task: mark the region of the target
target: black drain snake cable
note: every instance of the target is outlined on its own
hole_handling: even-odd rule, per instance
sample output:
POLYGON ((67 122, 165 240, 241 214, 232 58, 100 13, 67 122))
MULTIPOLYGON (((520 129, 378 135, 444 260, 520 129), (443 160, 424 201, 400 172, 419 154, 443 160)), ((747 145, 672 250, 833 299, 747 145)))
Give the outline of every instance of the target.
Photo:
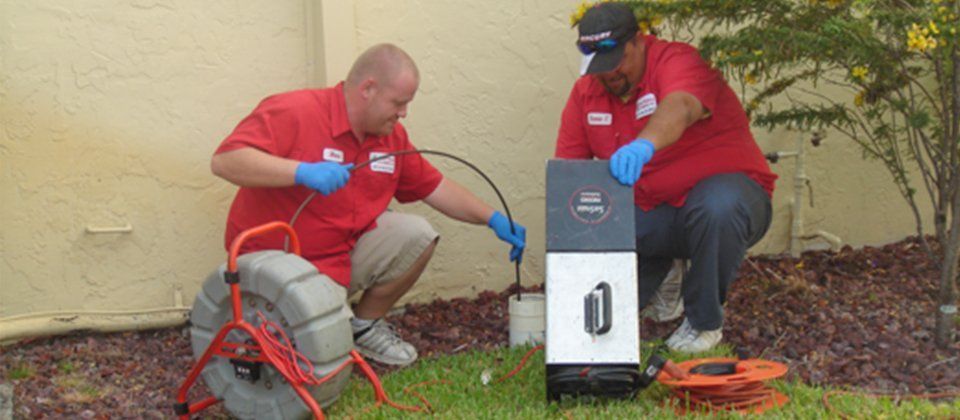
MULTIPOLYGON (((493 181, 481 170, 478 167, 464 159, 449 153, 445 152, 426 149, 408 149, 384 154, 355 165, 351 170, 352 172, 369 165, 375 162, 397 156, 411 154, 428 154, 440 156, 455 160, 467 166, 481 176, 490 186, 496 194, 506 214, 510 227, 511 233, 515 235, 514 221, 509 208, 502 194, 493 181)), ((291 218, 289 224, 292 228, 295 222, 308 203, 316 196, 317 192, 313 191, 302 203, 291 218)), ((518 258, 515 262, 515 277, 517 292, 517 301, 521 300, 520 266, 522 258, 518 258)), ((284 238, 284 251, 288 251, 288 244, 289 238, 284 238)))

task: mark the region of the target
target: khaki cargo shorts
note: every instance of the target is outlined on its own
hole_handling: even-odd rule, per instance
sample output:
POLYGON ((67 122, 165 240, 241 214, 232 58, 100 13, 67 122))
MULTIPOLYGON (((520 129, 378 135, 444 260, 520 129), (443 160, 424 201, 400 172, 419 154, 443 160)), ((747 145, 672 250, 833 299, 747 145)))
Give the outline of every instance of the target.
POLYGON ((352 273, 348 296, 352 296, 359 291, 365 290, 375 285, 392 281, 410 269, 414 262, 439 235, 423 217, 388 210, 377 218, 377 227, 361 236, 351 254, 352 273))

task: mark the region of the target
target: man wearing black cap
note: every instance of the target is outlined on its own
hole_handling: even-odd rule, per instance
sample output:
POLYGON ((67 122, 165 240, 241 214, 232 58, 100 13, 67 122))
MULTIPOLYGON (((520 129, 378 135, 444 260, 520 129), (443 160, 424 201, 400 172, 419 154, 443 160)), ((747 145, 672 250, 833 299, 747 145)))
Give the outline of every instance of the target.
POLYGON ((666 342, 673 350, 698 352, 710 349, 722 339, 723 308, 726 293, 748 248, 760 240, 772 221, 770 199, 776 177, 770 170, 749 129, 749 120, 736 96, 717 71, 704 62, 697 51, 688 44, 664 41, 641 33, 631 8, 621 3, 605 2, 588 9, 579 23, 578 47, 584 55, 580 73, 563 112, 555 152, 557 158, 580 159, 610 159, 610 174, 622 184, 633 186, 635 195, 641 308, 647 305, 664 280, 675 258, 689 259, 691 266, 681 282, 685 320, 666 342))

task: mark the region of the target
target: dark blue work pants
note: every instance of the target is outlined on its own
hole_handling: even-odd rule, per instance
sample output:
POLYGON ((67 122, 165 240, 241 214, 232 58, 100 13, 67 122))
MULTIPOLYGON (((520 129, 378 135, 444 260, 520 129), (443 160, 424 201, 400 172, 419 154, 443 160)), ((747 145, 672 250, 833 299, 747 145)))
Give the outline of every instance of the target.
POLYGON ((689 193, 685 204, 679 208, 663 204, 646 212, 636 207, 636 223, 639 264, 639 302, 641 309, 647 304, 665 278, 675 258, 689 259, 690 265, 683 281, 682 290, 685 314, 695 330, 712 330, 720 328, 723 322, 723 306, 728 288, 733 281, 748 248, 758 242, 766 232, 771 222, 771 204, 768 195, 757 183, 741 173, 718 174, 700 181, 689 193))

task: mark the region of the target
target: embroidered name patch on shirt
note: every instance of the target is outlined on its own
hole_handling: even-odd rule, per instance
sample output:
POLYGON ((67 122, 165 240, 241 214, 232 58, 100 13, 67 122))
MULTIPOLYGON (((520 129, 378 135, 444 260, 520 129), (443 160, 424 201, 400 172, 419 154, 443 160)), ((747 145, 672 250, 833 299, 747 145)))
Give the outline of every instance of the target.
MULTIPOLYGON (((374 162, 370 164, 371 170, 375 172, 388 173, 394 173, 396 164, 395 156, 390 156, 390 157, 380 160, 374 162)), ((370 152, 369 157, 369 161, 386 155, 388 153, 378 152, 370 152)))
POLYGON ((595 112, 591 112, 587 114, 587 120, 589 125, 596 126, 608 126, 612 124, 612 113, 595 112))
POLYGON ((657 103, 656 96, 652 93, 648 93, 637 100, 636 104, 635 119, 639 120, 640 119, 648 116, 655 112, 657 108, 657 103))
POLYGON ((340 163, 344 162, 344 152, 340 150, 331 148, 323 148, 323 159, 326 161, 330 161, 340 163))

